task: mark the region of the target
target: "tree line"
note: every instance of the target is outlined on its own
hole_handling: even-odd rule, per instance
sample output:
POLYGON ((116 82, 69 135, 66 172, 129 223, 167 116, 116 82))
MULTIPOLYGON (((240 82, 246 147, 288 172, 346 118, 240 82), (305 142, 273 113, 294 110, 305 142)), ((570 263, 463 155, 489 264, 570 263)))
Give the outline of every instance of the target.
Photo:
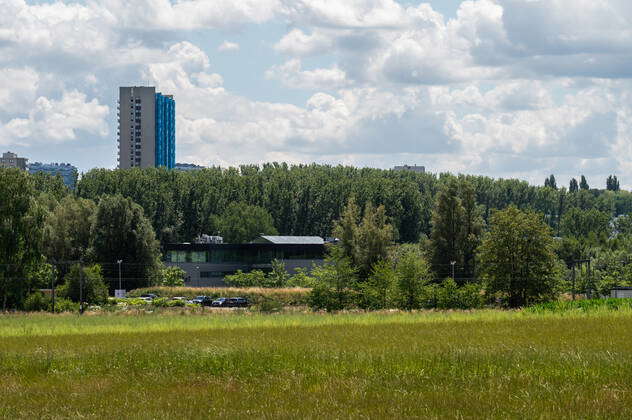
POLYGON ((569 269, 580 259, 595 259, 592 273, 577 272, 577 282, 584 285, 598 277, 603 290, 610 284, 632 281, 632 269, 628 269, 629 237, 632 232, 632 193, 620 189, 617 176, 609 176, 605 189, 590 189, 584 176, 567 188, 559 188, 553 175, 545 179, 545 186, 534 186, 519 180, 492 179, 488 177, 444 174, 439 175, 326 165, 291 165, 273 163, 260 166, 247 165, 229 169, 213 168, 189 172, 171 171, 161 168, 118 170, 96 169, 82 175, 75 191, 68 190, 59 178, 7 169, 0 169, 0 304, 2 308, 20 307, 31 290, 48 285, 53 270, 56 283, 63 284, 73 263, 85 265, 100 264, 100 272, 111 292, 121 269, 127 289, 163 282, 168 276, 161 264, 160 246, 172 242, 190 241, 202 234, 220 234, 228 242, 247 242, 262 234, 338 236, 346 247, 346 257, 361 279, 367 279, 381 260, 363 263, 376 248, 391 249, 394 244, 415 244, 427 261, 433 281, 451 278, 458 287, 481 280, 480 254, 484 236, 493 230, 493 221, 498 210, 511 209, 536 216, 549 230, 556 256, 569 269), (365 214, 372 215, 367 225, 388 225, 389 232, 369 231, 364 233, 367 242, 360 246, 345 240, 352 232, 350 220, 363 220, 365 214), (348 220, 347 231, 339 227, 343 220, 348 220), (608 262, 614 255, 617 263, 608 262))

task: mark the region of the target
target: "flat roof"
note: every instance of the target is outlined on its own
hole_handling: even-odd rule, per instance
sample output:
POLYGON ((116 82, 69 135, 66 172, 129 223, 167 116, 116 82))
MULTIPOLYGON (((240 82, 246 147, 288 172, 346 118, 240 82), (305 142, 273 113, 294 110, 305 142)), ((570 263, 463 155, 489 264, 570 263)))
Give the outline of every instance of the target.
POLYGON ((320 237, 316 236, 284 236, 264 235, 252 242, 260 242, 262 239, 271 243, 276 244, 313 244, 320 245, 324 244, 324 239, 320 237))

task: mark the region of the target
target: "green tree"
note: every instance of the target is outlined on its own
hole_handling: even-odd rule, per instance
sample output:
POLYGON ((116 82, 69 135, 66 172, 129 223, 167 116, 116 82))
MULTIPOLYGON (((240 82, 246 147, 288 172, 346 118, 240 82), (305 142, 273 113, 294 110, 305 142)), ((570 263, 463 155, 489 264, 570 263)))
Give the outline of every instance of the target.
POLYGON ((288 283, 290 276, 286 270, 285 265, 283 262, 275 258, 271 263, 272 269, 266 276, 269 283, 271 287, 286 287, 288 283))
POLYGON ((373 269, 366 282, 359 285, 359 289, 362 296, 360 306, 365 309, 369 309, 373 310, 390 308, 395 306, 397 294, 397 275, 393 267, 392 261, 382 260, 373 265, 373 269))
POLYGON ((632 213, 627 215, 623 215, 616 218, 613 223, 615 233, 618 235, 632 235, 632 213))
POLYGON ((480 212, 476 203, 475 189, 469 181, 451 178, 438 193, 435 208, 432 219, 431 248, 432 263, 435 271, 439 277, 443 278, 451 275, 452 262, 461 268, 460 273, 461 277, 470 278, 474 275, 475 250, 479 243, 482 230, 483 222, 480 212))
POLYGON ((80 297, 82 297, 84 302, 90 304, 103 304, 107 301, 108 293, 108 289, 104 282, 100 265, 96 264, 81 268, 80 264, 73 264, 66 275, 64 285, 59 288, 58 292, 61 297, 66 297, 75 302, 80 302, 80 297))
POLYGON ((607 179, 606 185, 606 189, 609 191, 613 191, 615 192, 620 190, 620 185, 618 180, 616 176, 610 175, 607 179))
POLYGON ((401 308, 409 310, 420 308, 422 305, 421 298, 423 294, 423 287, 431 281, 432 277, 429 265, 425 259, 418 253, 412 250, 407 250, 396 263, 397 287, 399 294, 399 304, 401 308))
POLYGON ((485 235, 479 250, 479 273, 485 285, 486 293, 490 295, 500 294, 507 298, 508 306, 517 307, 554 298, 557 291, 559 277, 557 260, 554 250, 554 243, 550 229, 542 220, 540 215, 530 211, 523 211, 511 206, 504 210, 498 211, 492 216, 490 230, 485 235))
POLYGON ((579 184, 579 188, 582 190, 589 190, 589 186, 586 179, 584 175, 581 175, 581 180, 579 184))
POLYGON ((334 311, 349 308, 355 304, 354 299, 354 292, 358 285, 358 281, 357 268, 351 263, 350 259, 343 254, 342 248, 338 247, 333 247, 330 253, 325 260, 325 264, 314 268, 311 273, 316 285, 310 294, 310 306, 315 309, 325 309, 328 311, 334 311))
POLYGON ((185 271, 179 267, 175 266, 168 266, 170 267, 165 267, 160 270, 160 277, 162 286, 173 287, 181 287, 185 285, 184 279, 186 275, 185 271))
POLYGON ((460 246, 463 240, 463 229, 464 209, 459 194, 459 187, 458 182, 455 178, 451 178, 437 194, 436 203, 432 218, 432 231, 431 235, 432 257, 432 264, 440 277, 447 277, 450 272, 450 266, 453 261, 460 266, 463 264, 460 246))
POLYGON ((461 251, 463 268, 462 275, 467 279, 472 279, 475 275, 475 264, 476 250, 479 246, 483 228, 483 219, 481 215, 479 207, 477 206, 474 188, 470 182, 465 181, 461 183, 461 200, 463 207, 462 242, 459 246, 461 251))
POLYGON ((337 246, 345 257, 357 268, 360 279, 366 280, 376 263, 387 258, 388 254, 388 249, 393 240, 393 227, 387 222, 386 210, 384 206, 374 207, 370 201, 366 204, 361 221, 359 221, 359 211, 354 199, 350 199, 342 214, 341 218, 335 223, 334 234, 340 241, 337 246))
POLYGON ((594 209, 588 210, 582 210, 577 208, 573 208, 566 212, 560 223, 560 230, 562 235, 566 237, 574 237, 580 239, 584 239, 593 244, 605 243, 611 234, 611 227, 610 222, 611 218, 609 213, 599 211, 594 209))
POLYGON ((569 185, 569 191, 570 193, 574 193, 578 191, 579 189, 579 185, 576 179, 574 178, 572 178, 569 185))
POLYGON ((544 186, 547 187, 554 189, 558 189, 557 188, 556 180, 553 174, 552 174, 547 178, 545 180, 544 186))
POLYGON ((92 261, 103 264, 103 274, 112 287, 118 278, 118 260, 123 260, 121 275, 125 282, 124 287, 129 290, 136 288, 149 286, 156 277, 160 266, 160 256, 159 245, 150 222, 144 215, 142 208, 130 200, 119 195, 115 196, 103 196, 99 202, 91 231, 92 253, 92 261))
POLYGON ((91 229, 94 221, 97 205, 91 200, 65 196, 46 218, 44 234, 44 254, 52 261, 77 261, 86 257, 91 244, 91 229))
POLYGON ((29 267, 40 262, 42 239, 45 211, 35 200, 35 192, 33 180, 26 172, 18 169, 0 169, 0 305, 3 310, 21 307, 28 290, 28 283, 23 280, 29 267))
POLYGON ((262 234, 267 235, 275 235, 279 233, 274 226, 272 217, 264 208, 257 206, 247 204, 243 202, 234 202, 229 204, 221 216, 217 216, 213 217, 212 222, 215 231, 219 231, 225 242, 230 243, 246 243, 252 241, 262 234))

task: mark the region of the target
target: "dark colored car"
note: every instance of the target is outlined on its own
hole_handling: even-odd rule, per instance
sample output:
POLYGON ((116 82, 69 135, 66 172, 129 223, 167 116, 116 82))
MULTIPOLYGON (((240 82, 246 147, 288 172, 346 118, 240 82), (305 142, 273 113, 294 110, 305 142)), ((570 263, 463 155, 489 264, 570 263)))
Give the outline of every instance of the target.
POLYGON ((215 307, 226 307, 228 302, 228 299, 226 298, 218 298, 212 302, 212 306, 215 307))
POLYGON ((236 297, 234 298, 230 298, 229 297, 227 306, 230 307, 248 307, 249 303, 247 299, 245 298, 240 297, 236 297))
POLYGON ((202 306, 211 306, 212 304, 212 300, 210 297, 206 296, 198 296, 192 300, 191 303, 198 304, 202 306))

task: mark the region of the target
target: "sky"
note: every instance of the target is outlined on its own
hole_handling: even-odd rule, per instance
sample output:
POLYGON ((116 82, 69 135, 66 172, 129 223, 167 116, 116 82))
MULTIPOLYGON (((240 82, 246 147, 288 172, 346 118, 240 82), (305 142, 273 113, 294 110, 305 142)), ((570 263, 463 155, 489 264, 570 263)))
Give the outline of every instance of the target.
POLYGON ((82 172, 95 167, 115 168, 117 160, 116 103, 119 86, 152 85, 176 98, 177 162, 224 166, 269 162, 344 164, 385 168, 403 164, 424 165, 430 172, 451 172, 524 179, 540 185, 548 174, 555 174, 559 184, 566 186, 570 178, 585 174, 591 186, 603 188, 608 175, 617 174, 623 187, 632 188, 632 64, 632 2, 626 0, 436 0, 425 2, 410 0, 126 0, 50 1, 0 0, 0 151, 13 151, 34 161, 74 163, 82 172))

